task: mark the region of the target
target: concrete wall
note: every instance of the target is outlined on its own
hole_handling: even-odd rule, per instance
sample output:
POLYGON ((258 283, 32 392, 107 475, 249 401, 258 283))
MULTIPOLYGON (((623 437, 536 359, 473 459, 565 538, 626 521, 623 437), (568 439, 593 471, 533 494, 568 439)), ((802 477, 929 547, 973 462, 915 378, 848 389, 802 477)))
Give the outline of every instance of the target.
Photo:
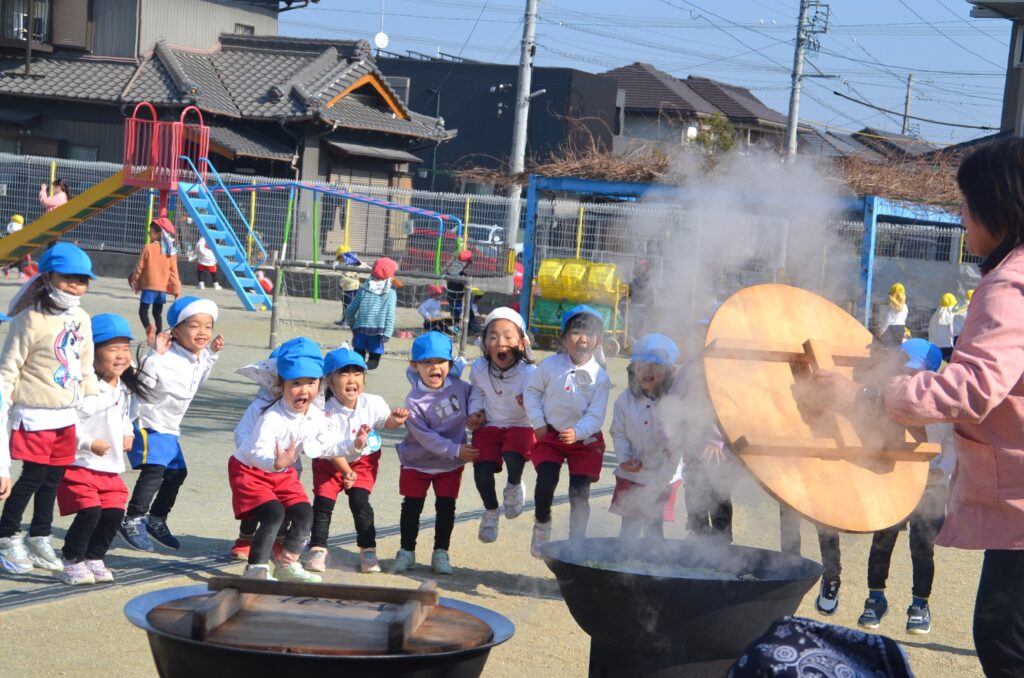
POLYGON ((142 15, 141 50, 150 50, 160 37, 177 46, 205 49, 216 44, 220 33, 235 33, 235 23, 253 26, 257 35, 276 35, 278 31, 278 21, 276 12, 247 5, 211 0, 140 0, 142 15))

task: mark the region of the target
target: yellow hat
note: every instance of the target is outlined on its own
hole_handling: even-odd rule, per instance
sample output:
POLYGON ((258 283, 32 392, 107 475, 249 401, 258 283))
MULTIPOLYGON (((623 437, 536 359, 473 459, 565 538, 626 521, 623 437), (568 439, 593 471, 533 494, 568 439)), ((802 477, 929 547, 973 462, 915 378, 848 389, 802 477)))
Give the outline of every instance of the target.
POLYGON ((957 305, 957 301, 955 296, 951 293, 946 293, 941 296, 940 302, 940 306, 944 308, 953 308, 957 305))
POLYGON ((897 294, 905 296, 906 292, 904 285, 900 282, 896 282, 891 285, 889 292, 890 295, 895 295, 897 294))
POLYGON ((342 259, 343 255, 350 252, 351 248, 345 245, 339 245, 335 251, 335 255, 337 259, 342 259))
POLYGON ((19 214, 16 214, 11 217, 11 222, 16 223, 23 225, 24 225, 24 221, 25 221, 23 216, 19 214))
POLYGON ((971 289, 966 291, 965 296, 966 300, 969 302, 972 300, 975 289, 971 289))
POLYGON ((483 292, 480 288, 475 287, 471 289, 472 296, 477 297, 482 297, 484 293, 483 292))

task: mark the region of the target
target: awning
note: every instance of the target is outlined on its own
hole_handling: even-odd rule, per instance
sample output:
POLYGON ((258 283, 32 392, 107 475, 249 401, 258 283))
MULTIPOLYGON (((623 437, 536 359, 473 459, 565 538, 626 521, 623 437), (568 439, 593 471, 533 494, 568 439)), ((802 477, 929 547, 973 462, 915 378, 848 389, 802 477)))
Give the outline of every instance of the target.
POLYGON ((397 149, 358 144, 346 142, 328 141, 326 143, 333 148, 349 155, 368 157, 400 162, 418 163, 423 161, 410 152, 397 149))
POLYGON ((0 108, 0 123, 26 128, 34 126, 41 118, 41 114, 20 111, 3 108, 0 108))
POLYGON ((231 126, 214 123, 209 125, 210 129, 210 142, 213 150, 229 156, 239 156, 284 161, 292 161, 294 151, 285 144, 256 133, 231 126))

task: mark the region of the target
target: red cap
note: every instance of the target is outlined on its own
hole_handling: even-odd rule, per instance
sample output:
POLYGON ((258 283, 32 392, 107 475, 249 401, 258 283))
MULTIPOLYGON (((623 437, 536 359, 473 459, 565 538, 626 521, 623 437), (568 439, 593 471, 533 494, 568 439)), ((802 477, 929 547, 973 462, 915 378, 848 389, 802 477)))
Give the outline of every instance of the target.
POLYGON ((156 217, 152 223, 165 232, 172 236, 176 236, 176 230, 174 225, 167 217, 156 217))
POLYGON ((380 257, 374 264, 371 270, 372 275, 377 279, 384 280, 392 278, 398 270, 398 264, 390 258, 386 257, 380 257))
POLYGON ((433 295, 440 295, 444 292, 440 285, 433 284, 429 284, 426 288, 428 294, 433 295))
POLYGON ((464 249, 459 252, 458 256, 458 260, 464 262, 469 261, 472 257, 472 252, 468 249, 464 249))

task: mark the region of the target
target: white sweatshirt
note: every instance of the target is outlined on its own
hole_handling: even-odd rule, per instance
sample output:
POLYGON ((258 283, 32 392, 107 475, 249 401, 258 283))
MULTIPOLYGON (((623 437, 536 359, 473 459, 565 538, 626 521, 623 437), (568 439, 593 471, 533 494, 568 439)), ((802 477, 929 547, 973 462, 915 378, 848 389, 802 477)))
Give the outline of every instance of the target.
POLYGON ((660 422, 659 402, 645 397, 637 397, 627 389, 616 400, 613 410, 613 418, 610 432, 613 439, 617 462, 621 464, 627 460, 638 459, 644 464, 639 472, 628 472, 616 467, 615 475, 638 484, 665 485, 671 482, 681 459, 681 449, 671 449, 660 422))
POLYGON ((197 263, 204 266, 214 266, 217 262, 214 254, 207 244, 204 237, 200 237, 196 243, 196 247, 197 263))
POLYGON ((486 414, 486 425, 500 428, 521 427, 530 427, 531 423, 524 406, 520 404, 519 397, 523 395, 536 366, 521 362, 498 376, 497 370, 491 371, 486 357, 479 357, 472 363, 469 380, 472 388, 469 400, 469 415, 482 411, 486 414))
POLYGON ((905 303, 900 310, 894 310, 891 305, 887 305, 886 314, 879 332, 879 336, 885 333, 889 327, 894 325, 899 326, 905 326, 909 311, 908 307, 905 303))
POLYGON ((941 448, 940 454, 930 460, 929 468, 943 471, 943 483, 948 483, 956 462, 956 448, 953 423, 937 423, 925 425, 927 441, 935 443, 939 443, 941 448))
POLYGON ((611 382, 606 372, 593 357, 584 365, 576 366, 568 355, 560 353, 545 358, 531 376, 524 394, 524 404, 531 427, 535 429, 547 425, 558 431, 574 428, 577 440, 582 442, 600 432, 606 413, 611 382))
POLYGON ((949 348, 953 347, 954 332, 955 310, 951 308, 939 307, 932 315, 929 322, 928 335, 929 341, 940 348, 949 348))
POLYGON ((429 298, 418 306, 417 311, 426 321, 431 321, 440 319, 444 317, 444 313, 442 309, 440 300, 437 298, 429 298))
POLYGON ((380 451, 380 446, 374 449, 368 444, 358 451, 355 446, 355 439, 360 427, 365 424, 375 431, 383 428, 392 411, 383 398, 374 394, 361 393, 354 409, 343 406, 336 398, 332 397, 327 403, 325 411, 332 435, 331 446, 324 453, 324 457, 345 457, 350 461, 356 461, 362 456, 366 456, 380 451))
POLYGON ((72 465, 88 468, 95 471, 120 474, 125 471, 124 454, 124 438, 133 436, 133 429, 130 414, 131 393, 121 381, 115 388, 104 380, 99 380, 99 396, 89 397, 93 400, 91 413, 78 409, 79 422, 76 426, 76 436, 77 446, 76 457, 72 465), (112 447, 101 457, 91 452, 91 445, 96 440, 106 441, 112 447))
POLYGON ((287 407, 282 400, 278 400, 261 414, 258 423, 232 455, 242 463, 272 473, 283 471, 274 468, 277 446, 287 449, 295 439, 299 441, 298 452, 317 459, 331 444, 328 423, 323 411, 315 405, 310 405, 305 414, 298 413, 287 407))
POLYGON ((198 356, 181 347, 177 342, 173 342, 170 349, 164 355, 151 350, 142 361, 139 380, 153 392, 149 401, 136 400, 135 412, 140 428, 145 428, 172 435, 180 435, 180 424, 199 387, 204 383, 218 358, 218 354, 206 348, 198 356))

